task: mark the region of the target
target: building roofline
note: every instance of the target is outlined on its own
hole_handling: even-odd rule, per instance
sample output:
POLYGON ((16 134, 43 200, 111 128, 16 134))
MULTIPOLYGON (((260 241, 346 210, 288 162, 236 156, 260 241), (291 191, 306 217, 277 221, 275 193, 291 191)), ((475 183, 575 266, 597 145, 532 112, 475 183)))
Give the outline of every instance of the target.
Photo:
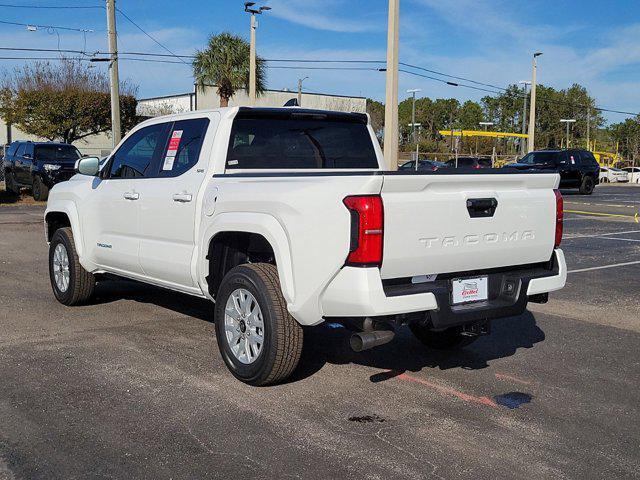
POLYGON ((168 99, 180 97, 185 97, 194 95, 194 92, 190 92, 186 93, 176 94, 171 95, 167 95, 150 97, 142 98, 138 99, 138 102, 143 101, 168 99))
MULTIPOLYGON (((366 100, 368 97, 360 96, 356 96, 335 94, 323 93, 308 92, 303 91, 302 93, 306 95, 310 95, 326 97, 348 98, 355 99, 359 99, 366 100)), ((157 100, 173 98, 186 96, 190 96, 195 94, 195 92, 188 92, 179 94, 151 97, 138 99, 138 101, 153 100, 157 100)), ((281 90, 277 89, 265 89, 265 92, 284 93, 290 93, 296 96, 297 92, 293 91, 281 90)), ((215 87, 216 85, 209 84, 205 84, 205 86, 210 87, 215 87)))

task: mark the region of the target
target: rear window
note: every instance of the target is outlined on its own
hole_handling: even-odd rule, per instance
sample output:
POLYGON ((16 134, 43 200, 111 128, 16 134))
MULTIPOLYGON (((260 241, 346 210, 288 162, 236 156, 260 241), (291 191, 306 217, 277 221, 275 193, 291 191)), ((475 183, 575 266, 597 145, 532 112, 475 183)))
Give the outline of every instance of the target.
POLYGON ((372 140, 366 125, 359 116, 314 114, 278 113, 273 115, 239 116, 234 121, 227 156, 227 169, 378 169, 378 163, 372 140))
POLYGON ((531 164, 554 165, 556 162, 557 152, 531 152, 521 159, 519 163, 526 164, 531 164))
POLYGON ((48 161, 76 160, 82 157, 76 147, 69 145, 39 145, 34 149, 37 160, 48 161))

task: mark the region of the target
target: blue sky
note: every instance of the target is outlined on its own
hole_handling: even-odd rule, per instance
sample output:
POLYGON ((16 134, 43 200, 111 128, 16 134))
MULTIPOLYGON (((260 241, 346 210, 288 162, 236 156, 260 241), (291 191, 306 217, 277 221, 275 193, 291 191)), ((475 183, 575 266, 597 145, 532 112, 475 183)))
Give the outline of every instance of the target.
MULTIPOLYGON (((401 61, 495 85, 505 85, 530 78, 530 59, 533 51, 545 52, 539 61, 539 82, 563 89, 574 82, 584 84, 603 107, 640 113, 640 2, 636 0, 533 0, 525 1, 485 0, 401 0, 401 61)), ((261 17, 258 32, 258 53, 265 58, 340 59, 384 60, 386 56, 387 1, 382 0, 268 0, 272 10, 261 17)), ((205 45, 208 34, 228 31, 248 37, 248 15, 243 12, 243 0, 142 1, 118 0, 117 5, 148 32, 176 53, 189 54, 205 45)), ((372 71, 271 70, 267 73, 269 88, 295 88, 299 77, 309 76, 304 87, 317 92, 367 96, 382 100, 384 96, 384 74, 372 71)), ((105 14, 103 9, 49 10, 0 7, 0 20, 18 22, 95 29, 87 37, 87 50, 106 50, 105 14)), ((186 66, 122 61, 121 76, 137 83, 141 97, 187 92, 192 88, 191 70, 186 66)), ((30 33, 24 27, 0 24, 0 46, 57 48, 58 34, 43 29, 30 33)), ((400 98, 406 97, 404 90, 420 87, 424 96, 479 100, 485 93, 400 74, 400 98)), ((118 16, 120 51, 165 52, 123 18, 118 16)), ((23 5, 103 5, 102 0, 32 1, 7 0, 2 2, 23 5)), ((58 30, 61 48, 83 49, 83 34, 58 30)), ((625 116, 607 115, 609 121, 621 121, 625 116)), ((17 62, 2 60, 0 66, 9 67, 17 62)), ((12 52, 3 52, 3 56, 22 55, 12 52)))

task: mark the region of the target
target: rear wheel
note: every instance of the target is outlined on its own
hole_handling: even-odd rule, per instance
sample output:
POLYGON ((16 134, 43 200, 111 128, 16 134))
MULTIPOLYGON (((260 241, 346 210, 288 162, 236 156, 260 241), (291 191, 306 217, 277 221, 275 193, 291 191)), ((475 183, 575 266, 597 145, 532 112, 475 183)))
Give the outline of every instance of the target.
POLYGON ((595 187, 595 182, 593 178, 589 176, 585 176, 582 180, 579 190, 580 194, 585 195, 590 195, 592 194, 595 187))
POLYGON ((33 198, 37 201, 46 201, 48 197, 49 192, 49 188, 45 185, 40 176, 36 175, 33 180, 33 184, 32 189, 33 198))
POLYGON ((297 366, 301 355, 303 340, 303 329, 288 312, 285 299, 282 294, 276 266, 264 263, 239 265, 229 271, 222 281, 216 300, 215 311, 215 325, 217 341, 223 359, 228 368, 235 377, 248 384, 258 386, 276 383, 284 380, 290 376, 297 366))
POLYGON ((71 228, 66 227, 57 230, 52 237, 49 250, 49 269, 52 288, 56 299, 61 303, 68 306, 80 304, 86 302, 93 293, 95 285, 95 276, 88 272, 80 265, 71 228))
POLYGON ((474 342, 479 336, 468 336, 462 335, 462 331, 460 327, 454 327, 439 331, 433 331, 418 323, 414 323, 409 325, 412 332, 423 344, 429 348, 443 350, 451 350, 464 347, 474 342))

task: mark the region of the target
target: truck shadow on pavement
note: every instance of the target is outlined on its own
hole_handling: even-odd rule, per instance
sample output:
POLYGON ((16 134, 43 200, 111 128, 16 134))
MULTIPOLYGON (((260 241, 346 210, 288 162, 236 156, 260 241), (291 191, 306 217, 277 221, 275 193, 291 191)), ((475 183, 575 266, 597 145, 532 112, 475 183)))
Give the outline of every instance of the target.
POLYGON ((331 328, 325 324, 305 330, 303 356, 298 369, 290 381, 296 381, 311 376, 326 364, 345 364, 352 363, 376 368, 386 371, 370 376, 372 382, 383 381, 403 372, 418 372, 425 368, 437 368, 443 370, 457 368, 476 370, 488 367, 489 361, 514 355, 519 348, 530 348, 545 339, 545 334, 537 325, 533 314, 527 311, 522 316, 493 320, 491 334, 481 338, 466 348, 451 351, 431 350, 423 346, 411 333, 408 327, 397 327, 395 339, 391 343, 360 353, 353 352, 348 345, 351 332, 342 328, 331 328))
MULTIPOLYGON (((476 370, 488 367, 489 361, 514 355, 519 348, 530 348, 545 339, 545 334, 536 323, 534 315, 527 311, 522 316, 493 320, 491 334, 483 337, 464 349, 449 351, 431 350, 423 346, 411 333, 408 327, 397 327, 395 339, 388 344, 359 353, 352 351, 349 345, 350 330, 325 323, 315 327, 305 327, 302 357, 299 367, 287 383, 295 382, 311 376, 328 364, 357 364, 385 370, 370 377, 372 382, 383 381, 403 372, 418 372, 425 368, 438 368, 442 370, 457 368, 476 370)), ((93 304, 103 304, 123 300, 131 300, 142 303, 151 304, 188 316, 213 323, 213 302, 127 280, 107 280, 99 283, 93 304)))

